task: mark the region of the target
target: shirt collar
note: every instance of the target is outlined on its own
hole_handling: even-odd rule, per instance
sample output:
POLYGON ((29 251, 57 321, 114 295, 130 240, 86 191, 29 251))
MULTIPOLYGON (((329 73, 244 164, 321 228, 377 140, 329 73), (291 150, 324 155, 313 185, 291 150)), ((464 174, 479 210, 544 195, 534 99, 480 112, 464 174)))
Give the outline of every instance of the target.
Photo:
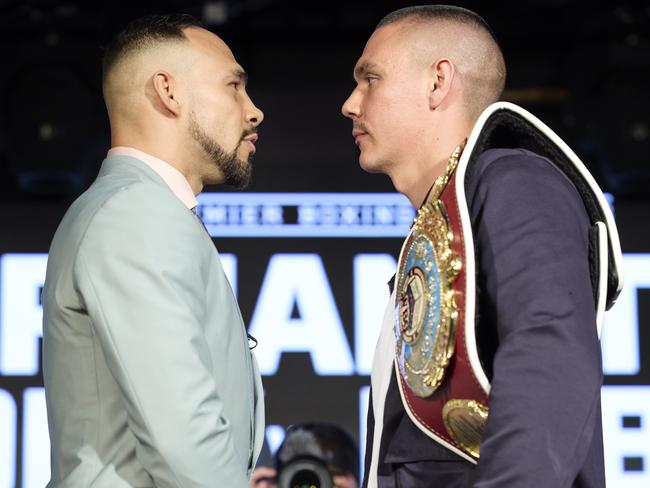
POLYGON ((197 206, 198 202, 187 179, 174 167, 168 163, 144 152, 131 147, 120 146, 109 149, 107 156, 128 156, 140 160, 148 166, 159 175, 172 191, 183 203, 187 208, 191 209, 197 206))

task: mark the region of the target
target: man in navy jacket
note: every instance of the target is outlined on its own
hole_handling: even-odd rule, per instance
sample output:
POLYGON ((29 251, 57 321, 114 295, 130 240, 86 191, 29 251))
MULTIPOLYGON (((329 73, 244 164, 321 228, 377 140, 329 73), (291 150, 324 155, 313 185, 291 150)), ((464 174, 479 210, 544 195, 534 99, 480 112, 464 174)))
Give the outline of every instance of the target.
MULTIPOLYGON (((387 387, 379 394, 375 380, 377 370, 389 368, 394 356, 376 352, 370 405, 364 483, 367 487, 600 487, 605 485, 600 404, 601 362, 590 260, 590 218, 576 185, 548 158, 515 145, 488 149, 478 155, 466 176, 465 185, 476 259, 477 317, 477 348, 491 385, 488 416, 476 466, 422 433, 405 411, 393 367, 387 387)), ((423 204, 434 181, 444 172, 450 154, 467 139, 483 110, 500 98, 505 82, 505 65, 501 51, 488 26, 474 13, 454 6, 409 7, 389 14, 374 31, 353 71, 357 85, 341 110, 353 123, 353 136, 360 151, 360 165, 367 171, 388 174, 397 190, 407 196, 416 209, 423 204)))

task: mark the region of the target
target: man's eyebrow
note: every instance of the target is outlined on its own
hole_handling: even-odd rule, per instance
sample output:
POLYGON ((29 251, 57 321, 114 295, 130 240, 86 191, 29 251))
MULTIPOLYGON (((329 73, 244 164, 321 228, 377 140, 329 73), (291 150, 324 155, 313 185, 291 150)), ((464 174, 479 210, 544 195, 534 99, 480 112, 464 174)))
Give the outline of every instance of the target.
POLYGON ((379 71, 379 66, 371 62, 367 61, 356 66, 354 70, 354 77, 359 78, 363 76, 367 71, 379 71))
POLYGON ((248 75, 244 70, 240 69, 236 69, 231 72, 231 75, 239 79, 239 81, 245 85, 247 84, 248 80, 248 75))

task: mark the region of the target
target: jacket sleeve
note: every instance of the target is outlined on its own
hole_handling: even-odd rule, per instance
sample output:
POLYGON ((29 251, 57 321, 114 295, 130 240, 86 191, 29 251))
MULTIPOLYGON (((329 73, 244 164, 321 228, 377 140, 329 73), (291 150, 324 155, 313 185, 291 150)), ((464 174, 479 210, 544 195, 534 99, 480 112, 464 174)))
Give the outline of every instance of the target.
POLYGON ((229 420, 223 416, 223 403, 211 372, 214 360, 205 341, 202 324, 205 315, 207 246, 200 246, 204 230, 191 212, 172 199, 165 188, 141 183, 124 189, 110 198, 93 218, 80 247, 74 273, 94 330, 109 368, 120 390, 128 418, 128 425, 137 439, 136 455, 158 487, 245 487, 248 483, 245 460, 239 459, 234 445, 229 420))
POLYGON ((599 422, 600 388, 602 379, 600 350, 595 323, 595 308, 589 269, 589 222, 577 189, 547 160, 522 150, 494 160, 484 167, 471 203, 478 262, 478 280, 481 296, 479 310, 481 322, 495 324, 498 346, 494 357, 490 409, 474 484, 476 488, 502 487, 570 488, 584 463, 599 422))

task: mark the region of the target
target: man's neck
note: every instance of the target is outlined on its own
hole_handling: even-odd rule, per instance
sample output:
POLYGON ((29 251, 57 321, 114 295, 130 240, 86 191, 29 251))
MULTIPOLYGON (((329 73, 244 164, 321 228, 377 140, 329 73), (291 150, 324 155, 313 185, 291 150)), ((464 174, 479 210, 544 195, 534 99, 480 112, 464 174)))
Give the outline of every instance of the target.
POLYGON ((138 137, 128 137, 129 133, 118 133, 112 136, 111 146, 115 147, 119 146, 130 147, 146 153, 164 161, 179 171, 188 181, 195 195, 197 195, 203 190, 203 182, 199 176, 190 171, 190 165, 185 164, 185 154, 176 147, 165 142, 165 137, 155 137, 154 140, 150 140, 142 134, 138 137))
POLYGON ((396 167, 399 172, 390 175, 396 189, 407 197, 413 206, 417 208, 424 204, 433 185, 438 177, 444 173, 452 154, 459 145, 464 144, 473 127, 473 123, 462 114, 447 115, 447 123, 443 124, 439 122, 431 124, 432 129, 428 136, 422 140, 428 141, 428 146, 422 147, 414 154, 415 158, 407 162, 408 166, 396 167))
POLYGON ((442 154, 432 157, 422 163, 411 167, 409 172, 391 176, 394 185, 397 191, 405 195, 416 209, 420 207, 425 203, 431 189, 438 177, 444 173, 449 162, 450 157, 457 145, 442 154))
POLYGON ((411 188, 404 192, 407 197, 415 208, 421 207, 425 202, 434 183, 439 176, 443 173, 446 166, 447 160, 440 160, 428 167, 427 170, 421 173, 414 178, 411 188))

